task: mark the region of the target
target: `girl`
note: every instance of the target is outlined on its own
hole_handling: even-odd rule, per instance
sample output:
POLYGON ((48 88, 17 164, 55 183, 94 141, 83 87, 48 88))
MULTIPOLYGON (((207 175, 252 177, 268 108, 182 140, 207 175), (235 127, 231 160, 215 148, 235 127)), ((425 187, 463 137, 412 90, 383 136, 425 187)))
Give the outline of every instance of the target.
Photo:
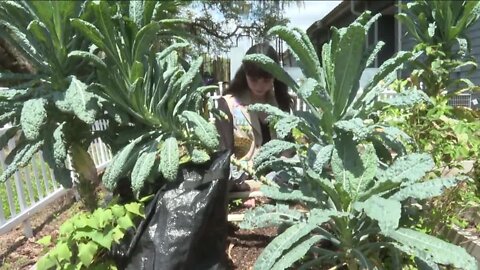
MULTIPOLYGON (((254 63, 244 61, 236 73, 225 95, 218 100, 218 108, 226 114, 227 118, 217 122, 217 128, 221 136, 221 145, 222 149, 228 149, 232 150, 233 156, 247 166, 251 167, 253 158, 263 144, 276 137, 274 131, 268 127, 265 114, 258 112, 248 112, 248 106, 257 103, 263 103, 272 105, 278 107, 284 111, 289 112, 293 105, 292 97, 288 94, 288 87, 283 83, 276 79, 267 71, 262 69, 254 63)), ((267 43, 253 45, 245 54, 264 54, 273 60, 278 63, 277 53, 274 48, 267 43)), ((234 180, 244 180, 249 177, 244 173, 233 170, 232 176, 234 180)))

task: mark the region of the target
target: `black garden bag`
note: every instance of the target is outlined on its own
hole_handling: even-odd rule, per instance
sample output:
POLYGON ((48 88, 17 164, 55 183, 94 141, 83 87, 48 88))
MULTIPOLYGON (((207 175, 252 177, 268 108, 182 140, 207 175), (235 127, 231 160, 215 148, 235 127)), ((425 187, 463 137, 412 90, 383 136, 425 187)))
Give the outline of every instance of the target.
POLYGON ((122 244, 112 247, 112 254, 120 269, 143 270, 176 270, 184 269, 215 270, 226 269, 227 261, 225 250, 227 234, 227 185, 230 168, 230 151, 223 151, 212 157, 210 162, 201 165, 189 164, 180 169, 175 183, 160 189, 145 208, 146 217, 135 230, 126 235, 122 244))

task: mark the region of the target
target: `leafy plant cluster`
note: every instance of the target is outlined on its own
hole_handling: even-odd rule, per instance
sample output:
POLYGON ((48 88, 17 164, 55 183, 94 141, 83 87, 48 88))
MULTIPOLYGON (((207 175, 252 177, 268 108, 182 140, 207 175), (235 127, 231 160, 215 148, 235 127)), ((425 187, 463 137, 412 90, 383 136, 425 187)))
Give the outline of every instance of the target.
POLYGON ((133 228, 137 218, 145 218, 144 210, 144 206, 142 202, 135 202, 123 205, 115 204, 106 208, 98 208, 92 213, 79 213, 69 219, 62 224, 59 229, 59 234, 56 240, 56 244, 53 248, 49 248, 52 243, 52 237, 48 235, 37 241, 49 249, 48 253, 39 259, 36 265, 37 269, 41 270, 56 269, 117 269, 115 262, 108 256, 113 244, 119 244, 128 229, 133 228))
POLYGON ((153 41, 160 37, 171 38, 175 33, 171 32, 171 27, 177 21, 171 20, 152 21, 145 15, 150 13, 145 6, 130 12, 130 16, 121 20, 115 20, 115 12, 110 11, 108 4, 104 2, 91 5, 97 20, 94 24, 78 19, 72 21, 82 33, 106 55, 104 59, 96 58, 95 54, 84 52, 82 57, 96 59, 98 82, 93 85, 96 92, 110 102, 110 114, 116 117, 110 122, 108 138, 120 138, 120 141, 109 140, 111 144, 117 152, 102 179, 107 188, 114 189, 118 180, 126 175, 131 175, 131 187, 138 194, 144 186, 147 179, 153 181, 161 175, 166 181, 175 181, 180 163, 190 162, 201 163, 208 161, 210 153, 214 152, 218 145, 218 135, 213 124, 206 121, 206 94, 216 87, 201 87, 202 81, 199 71, 202 62, 201 58, 194 60, 190 66, 177 55, 176 49, 188 47, 188 42, 174 43, 157 53, 150 53, 150 47, 153 41), (121 42, 125 43, 122 50, 117 50, 116 46, 121 42))
POLYGON ((278 202, 274 205, 265 205, 248 212, 241 226, 247 228, 278 226, 283 230, 265 249, 256 262, 255 269, 285 269, 294 265, 298 269, 309 269, 320 265, 345 266, 349 269, 402 269, 403 253, 414 257, 419 267, 427 266, 437 270, 438 265, 452 265, 459 268, 476 269, 476 262, 464 249, 405 226, 405 221, 408 217, 405 211, 416 201, 420 201, 442 194, 445 189, 457 185, 459 178, 431 178, 429 172, 433 170, 435 164, 429 155, 421 153, 410 153, 407 148, 414 142, 400 129, 374 121, 374 115, 387 105, 410 106, 426 99, 424 92, 413 89, 385 102, 377 102, 376 96, 395 80, 395 75, 405 62, 415 60, 419 53, 400 52, 393 58, 385 62, 361 93, 357 93, 361 73, 370 65, 383 44, 379 44, 373 48, 367 48, 364 42, 371 24, 379 17, 366 12, 348 27, 339 29, 333 28, 332 40, 323 46, 320 60, 307 36, 301 30, 275 26, 270 31, 286 41, 306 77, 305 83, 299 86, 277 65, 263 55, 248 55, 243 61, 252 61, 271 71, 274 76, 288 84, 307 105, 308 111, 288 114, 268 105, 253 105, 250 109, 263 111, 267 113, 281 139, 291 132, 302 133, 305 140, 301 143, 275 140, 266 144, 254 160, 254 167, 259 175, 271 170, 277 172, 279 176, 289 180, 287 185, 272 185, 261 188, 265 195, 278 202), (298 155, 293 158, 280 156, 287 150, 295 150, 298 155), (298 205, 303 211, 288 206, 293 203, 298 205))
MULTIPOLYGON (((437 166, 436 175, 446 174, 455 169, 462 169, 462 163, 466 160, 474 160, 478 164, 480 153, 479 112, 465 107, 454 107, 448 104, 449 100, 459 94, 473 92, 480 89, 465 77, 457 78, 456 73, 476 69, 477 65, 470 54, 471 44, 466 33, 471 26, 477 22, 480 15, 480 6, 479 2, 463 1, 415 1, 402 6, 403 13, 398 14, 397 18, 406 26, 410 35, 417 43, 413 51, 422 53, 422 57, 412 61, 414 69, 408 79, 397 83, 399 94, 404 88, 415 87, 424 91, 430 98, 425 102, 408 109, 390 108, 382 113, 383 120, 402 129, 416 141, 420 150, 431 153, 437 166)), ((424 212, 431 217, 426 217, 427 230, 435 231, 440 220, 447 224, 462 220, 459 213, 468 208, 477 191, 479 173, 474 170, 470 176, 476 181, 475 185, 468 183, 452 190, 443 197, 430 201, 424 212)))
POLYGON ((191 162, 204 163, 218 146, 218 135, 213 125, 205 120, 212 106, 206 95, 215 87, 203 87, 199 69, 202 63, 201 57, 191 62, 191 66, 178 51, 187 49, 189 41, 181 36, 188 36, 180 26, 186 21, 178 19, 169 19, 163 12, 168 3, 148 1, 112 2, 107 1, 53 2, 47 5, 33 1, 3 1, 0 6, 2 33, 11 43, 17 45, 38 70, 37 74, 2 74, 1 80, 15 79, 21 83, 1 93, 2 124, 12 122, 12 126, 0 140, 3 147, 13 136, 19 136, 18 146, 7 157, 9 166, 0 180, 5 180, 19 167, 25 166, 35 152, 41 150, 45 158, 54 171, 56 178, 66 187, 73 186, 66 160, 70 158, 81 187, 87 187, 92 194, 94 185, 98 180, 94 163, 86 150, 93 139, 100 137, 108 143, 115 155, 103 178, 106 187, 114 190, 119 180, 131 175, 129 184, 136 194, 154 192, 163 181, 174 181, 180 164, 191 162), (109 124, 106 131, 91 132, 90 127, 97 119, 107 119, 109 124), (147 183, 153 184, 143 190, 147 183))

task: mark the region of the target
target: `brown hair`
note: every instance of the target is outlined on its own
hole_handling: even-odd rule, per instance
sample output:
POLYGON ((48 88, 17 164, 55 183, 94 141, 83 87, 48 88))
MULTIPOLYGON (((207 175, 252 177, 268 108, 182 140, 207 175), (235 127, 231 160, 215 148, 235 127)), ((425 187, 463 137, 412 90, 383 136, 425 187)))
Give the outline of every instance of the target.
MULTIPOLYGON (((264 70, 256 64, 249 62, 242 62, 242 64, 236 73, 231 83, 227 92, 235 96, 240 94, 248 88, 246 77, 246 75, 256 78, 271 78, 273 77, 269 72, 264 70)), ((293 105, 292 97, 288 93, 288 88, 286 84, 275 78, 274 81, 274 88, 275 98, 281 110, 289 112, 293 105)), ((253 54, 262 54, 267 56, 279 64, 277 53, 273 47, 267 43, 260 43, 253 46, 247 50, 246 55, 253 54)))

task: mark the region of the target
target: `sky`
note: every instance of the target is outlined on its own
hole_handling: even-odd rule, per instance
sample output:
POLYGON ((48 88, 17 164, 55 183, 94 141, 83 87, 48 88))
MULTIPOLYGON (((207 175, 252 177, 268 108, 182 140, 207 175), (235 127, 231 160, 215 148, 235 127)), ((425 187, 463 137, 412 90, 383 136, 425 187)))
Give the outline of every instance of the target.
MULTIPOLYGON (((297 27, 305 31, 313 23, 321 19, 337 6, 342 1, 304 1, 302 6, 292 5, 286 10, 286 15, 290 20, 290 24, 287 26, 297 27)), ((241 60, 251 44, 249 39, 239 40, 239 46, 231 49, 230 53, 228 54, 231 60, 231 76, 233 77, 241 62, 241 60)))

